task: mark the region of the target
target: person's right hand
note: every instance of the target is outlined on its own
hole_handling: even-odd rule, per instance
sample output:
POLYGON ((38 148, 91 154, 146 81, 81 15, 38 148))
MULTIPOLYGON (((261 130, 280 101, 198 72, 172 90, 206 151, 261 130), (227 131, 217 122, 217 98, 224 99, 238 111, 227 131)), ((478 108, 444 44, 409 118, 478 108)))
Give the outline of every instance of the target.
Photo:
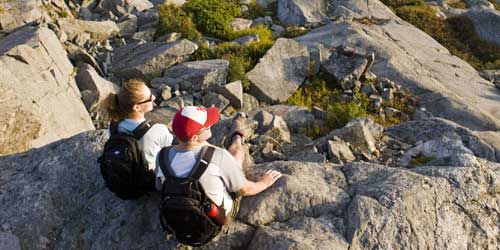
POLYGON ((265 182, 264 183, 268 186, 266 187, 269 187, 277 181, 282 175, 280 172, 273 170, 269 170, 262 176, 261 177, 259 181, 265 182))

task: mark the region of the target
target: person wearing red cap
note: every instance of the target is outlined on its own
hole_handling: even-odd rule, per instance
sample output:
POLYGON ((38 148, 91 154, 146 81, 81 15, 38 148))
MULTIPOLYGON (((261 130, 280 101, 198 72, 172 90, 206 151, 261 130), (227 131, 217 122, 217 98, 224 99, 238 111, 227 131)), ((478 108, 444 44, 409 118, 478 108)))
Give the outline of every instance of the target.
MULTIPOLYGON (((239 198, 233 199, 235 193, 240 195, 236 197, 256 195, 269 187, 281 177, 281 173, 277 171, 268 171, 256 181, 247 180, 243 172, 242 167, 245 155, 242 145, 242 141, 247 134, 244 125, 244 115, 236 115, 233 121, 233 127, 229 137, 230 142, 227 149, 216 147, 215 151, 206 171, 202 174, 199 180, 208 197, 219 206, 223 206, 226 210, 226 215, 229 222, 235 218, 239 208, 239 198)), ((206 141, 212 136, 211 127, 219 121, 219 111, 216 107, 207 108, 200 106, 186 106, 181 109, 175 114, 172 124, 172 130, 180 143, 168 151, 168 156, 166 156, 174 173, 178 177, 187 177, 195 165, 200 154, 202 147, 210 144, 206 141)), ((157 185, 159 191, 164 180, 164 176, 159 166, 159 156, 158 154, 156 167, 157 185)))

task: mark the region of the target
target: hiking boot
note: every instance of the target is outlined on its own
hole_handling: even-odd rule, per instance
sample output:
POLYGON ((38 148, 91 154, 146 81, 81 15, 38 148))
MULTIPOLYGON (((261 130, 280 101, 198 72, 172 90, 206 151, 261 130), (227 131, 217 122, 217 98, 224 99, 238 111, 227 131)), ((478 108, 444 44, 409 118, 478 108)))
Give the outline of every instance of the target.
POLYGON ((253 135, 257 124, 251 120, 247 120, 247 115, 243 112, 239 112, 233 117, 232 122, 231 128, 229 134, 229 135, 224 138, 223 145, 227 150, 232 143, 234 135, 240 135, 243 143, 247 138, 248 138, 253 135))

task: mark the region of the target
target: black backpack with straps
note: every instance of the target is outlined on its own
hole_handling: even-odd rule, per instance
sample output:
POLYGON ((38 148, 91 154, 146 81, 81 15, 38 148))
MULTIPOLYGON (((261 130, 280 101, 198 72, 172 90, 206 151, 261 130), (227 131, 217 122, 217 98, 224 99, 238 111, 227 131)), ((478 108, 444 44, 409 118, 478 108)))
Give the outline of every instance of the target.
MULTIPOLYGON (((162 197, 160 205, 160 221, 163 228, 166 232, 173 235, 180 243, 193 246, 200 246, 206 243, 215 237, 221 230, 222 226, 217 224, 215 220, 207 215, 207 210, 213 203, 206 195, 199 179, 207 168, 213 155, 215 148, 210 146, 203 147, 199 158, 195 166, 187 177, 184 178, 176 177, 172 169, 168 160, 168 154, 171 147, 167 147, 162 149, 159 154, 159 161, 160 167, 165 177, 165 180, 162 186, 162 197)), ((222 206, 218 211, 225 217, 225 211, 222 206)))
POLYGON ((147 162, 145 158, 141 143, 139 141, 154 124, 144 120, 131 134, 122 133, 118 133, 118 123, 110 123, 110 129, 111 135, 109 139, 105 144, 102 156, 97 159, 100 164, 100 170, 107 187, 120 198, 125 200, 136 199, 148 192, 156 191, 154 184, 155 180, 154 171, 149 170, 147 162))

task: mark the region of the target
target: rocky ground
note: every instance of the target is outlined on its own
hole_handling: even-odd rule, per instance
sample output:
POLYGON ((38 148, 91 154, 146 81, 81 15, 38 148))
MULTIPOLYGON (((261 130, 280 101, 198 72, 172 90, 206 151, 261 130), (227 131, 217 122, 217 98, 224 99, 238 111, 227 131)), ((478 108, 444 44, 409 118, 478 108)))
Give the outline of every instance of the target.
MULTIPOLYGON (((0 102, 3 106, 0 114, 0 249, 175 249, 176 242, 163 239, 158 219, 158 193, 135 201, 122 201, 112 195, 104 186, 96 161, 107 138, 106 116, 98 106, 106 95, 117 90, 121 81, 134 77, 145 79, 158 97, 157 107, 147 118, 168 124, 176 109, 184 105, 215 105, 223 112, 223 120, 212 128, 212 143, 219 145, 229 126, 230 117, 237 109, 247 112, 255 133, 248 140, 247 176, 251 178, 268 169, 277 169, 285 175, 277 184, 258 196, 243 199, 238 219, 205 249, 500 249, 500 74, 498 70, 479 72, 455 56, 428 35, 400 19, 379 1, 287 0, 258 0, 258 4, 265 6, 275 3, 277 16, 233 20, 232 29, 245 29, 256 23, 268 25, 277 39, 274 44, 247 75, 251 86, 245 90, 241 81, 228 82, 229 61, 222 59, 192 61, 192 54, 202 46, 175 33, 155 37, 158 20, 157 6, 164 1, 132 0, 72 1, 52 0, 0 0, 0 102), (327 74, 340 85, 343 99, 354 100, 362 93, 381 117, 398 116, 402 123, 385 128, 368 118, 358 118, 317 138, 309 138, 302 133, 304 129, 328 122, 326 111, 283 104, 311 75, 327 74), (383 106, 408 95, 409 90, 414 113, 383 106), (295 38, 281 37, 288 24, 306 32, 295 38)), ((498 25, 500 14, 488 1, 470 1, 468 10, 451 8, 452 2, 428 2, 444 17, 468 15, 482 39, 500 44, 498 25)), ((258 40, 258 36, 252 35, 233 41, 242 45, 258 40)), ((214 40, 205 36, 205 43, 213 47, 214 40)), ((240 1, 244 10, 250 1, 240 1)), ((172 1, 181 6, 185 1, 172 1)))

